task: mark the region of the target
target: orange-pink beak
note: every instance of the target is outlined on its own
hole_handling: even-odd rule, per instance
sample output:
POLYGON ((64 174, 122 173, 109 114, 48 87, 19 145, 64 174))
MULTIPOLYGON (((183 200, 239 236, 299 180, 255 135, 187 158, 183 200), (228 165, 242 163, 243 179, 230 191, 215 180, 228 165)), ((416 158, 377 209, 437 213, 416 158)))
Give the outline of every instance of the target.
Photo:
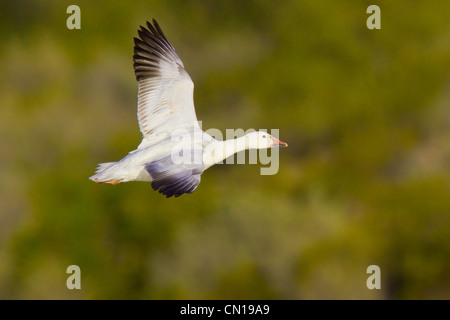
POLYGON ((288 145, 288 144, 277 139, 273 137, 272 138, 272 143, 271 147, 273 148, 274 147, 287 147, 288 145))

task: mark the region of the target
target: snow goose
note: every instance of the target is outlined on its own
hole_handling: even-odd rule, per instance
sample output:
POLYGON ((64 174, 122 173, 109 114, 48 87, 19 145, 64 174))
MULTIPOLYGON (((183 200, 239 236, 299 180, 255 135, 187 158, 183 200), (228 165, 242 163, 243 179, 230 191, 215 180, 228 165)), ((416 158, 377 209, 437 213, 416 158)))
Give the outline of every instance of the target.
POLYGON ((201 174, 209 167, 220 162, 237 152, 248 149, 259 149, 286 146, 288 145, 273 137, 264 131, 251 132, 239 138, 221 141, 215 139, 201 129, 196 116, 193 100, 193 83, 177 53, 165 36, 157 22, 153 18, 153 24, 147 22, 147 28, 143 27, 138 31, 139 38, 134 38, 134 68, 138 86, 138 121, 143 138, 138 148, 119 161, 99 164, 95 174, 88 179, 98 183, 114 184, 130 181, 151 181, 152 188, 169 197, 173 196, 177 197, 185 193, 191 193, 199 186, 201 174))

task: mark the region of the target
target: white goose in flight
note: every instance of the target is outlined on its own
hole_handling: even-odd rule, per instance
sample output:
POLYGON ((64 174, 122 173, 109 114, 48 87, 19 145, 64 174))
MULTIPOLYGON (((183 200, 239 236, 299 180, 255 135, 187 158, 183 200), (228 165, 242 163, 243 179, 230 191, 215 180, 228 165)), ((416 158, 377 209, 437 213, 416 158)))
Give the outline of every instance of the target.
POLYGON ((176 51, 166 38, 157 22, 153 18, 153 25, 147 21, 147 28, 143 27, 138 31, 139 38, 134 38, 134 69, 138 84, 138 119, 143 138, 138 148, 119 161, 99 164, 95 174, 89 178, 95 182, 113 184, 131 181, 151 181, 152 188, 169 197, 173 196, 177 197, 185 193, 191 193, 199 186, 201 174, 209 167, 222 161, 237 152, 248 149, 261 149, 288 145, 263 131, 252 132, 235 139, 220 141, 201 130, 197 120, 193 100, 193 83, 176 51))

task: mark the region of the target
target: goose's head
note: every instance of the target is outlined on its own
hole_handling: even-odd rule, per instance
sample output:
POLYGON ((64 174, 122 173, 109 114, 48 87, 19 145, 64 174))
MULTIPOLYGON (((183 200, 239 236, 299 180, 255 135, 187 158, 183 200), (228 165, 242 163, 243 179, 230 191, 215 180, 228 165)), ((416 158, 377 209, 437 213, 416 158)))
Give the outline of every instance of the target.
POLYGON ((252 132, 248 134, 245 136, 246 140, 247 147, 250 149, 262 149, 278 147, 286 147, 289 145, 286 143, 281 141, 276 138, 272 137, 271 135, 264 131, 255 131, 257 132, 252 132))

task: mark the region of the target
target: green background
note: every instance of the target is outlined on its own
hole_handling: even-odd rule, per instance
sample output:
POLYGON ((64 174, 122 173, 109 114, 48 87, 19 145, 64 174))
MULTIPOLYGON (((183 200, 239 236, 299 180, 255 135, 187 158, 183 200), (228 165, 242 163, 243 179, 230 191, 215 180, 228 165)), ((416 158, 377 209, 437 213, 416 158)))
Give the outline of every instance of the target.
POLYGON ((0 8, 0 298, 9 299, 450 299, 450 8, 449 1, 333 1, 66 1, 2 0, 0 8), (194 82, 197 115, 204 128, 280 129, 280 139, 290 146, 280 150, 280 172, 272 176, 259 175, 260 165, 218 165, 207 170, 194 194, 168 199, 153 191, 149 183, 135 182, 113 186, 95 184, 88 180, 98 163, 118 160, 138 146, 141 138, 136 118, 137 85, 132 66, 133 39, 140 24, 155 17, 183 61, 194 82), (376 3, 381 9, 381 30, 368 30, 366 7, 376 3), (81 30, 68 30, 66 8, 73 3, 81 8, 81 30), (81 268, 81 290, 66 289, 67 267, 74 264, 81 268), (369 290, 366 286, 368 265, 381 267, 381 290, 369 290))

